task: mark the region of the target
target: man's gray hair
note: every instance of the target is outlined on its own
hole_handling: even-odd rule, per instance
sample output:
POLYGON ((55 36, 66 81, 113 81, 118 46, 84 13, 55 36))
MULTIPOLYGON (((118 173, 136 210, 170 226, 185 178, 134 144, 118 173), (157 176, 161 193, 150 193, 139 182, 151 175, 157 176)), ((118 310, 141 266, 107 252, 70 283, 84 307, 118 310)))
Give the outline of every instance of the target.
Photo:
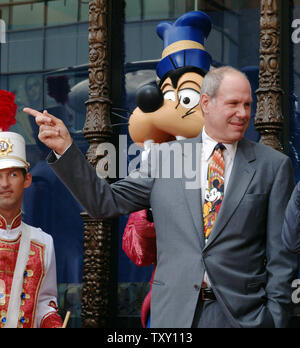
POLYGON ((223 79, 224 79, 225 75, 232 73, 237 73, 243 76, 248 80, 247 76, 242 72, 230 66, 223 66, 223 67, 211 69, 205 76, 202 82, 201 89, 201 95, 205 94, 211 97, 211 98, 215 98, 217 95, 220 86, 223 79))

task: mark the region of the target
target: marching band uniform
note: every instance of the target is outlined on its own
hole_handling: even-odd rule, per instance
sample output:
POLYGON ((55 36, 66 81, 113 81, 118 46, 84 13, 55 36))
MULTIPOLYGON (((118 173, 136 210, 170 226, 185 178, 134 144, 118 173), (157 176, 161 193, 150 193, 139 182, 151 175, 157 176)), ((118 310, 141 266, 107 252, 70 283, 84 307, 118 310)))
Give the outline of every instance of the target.
MULTIPOLYGON (((26 225, 30 231, 31 237, 28 261, 23 274, 23 282, 20 307, 16 310, 18 313, 18 322, 17 327, 31 328, 32 327, 62 327, 62 321, 57 312, 56 297, 57 297, 56 268, 53 241, 51 236, 45 233, 40 229, 26 225)), ((10 299, 11 289, 20 243, 20 239, 25 223, 21 221, 22 214, 20 213, 14 220, 11 226, 7 226, 4 218, 0 214, 0 316, 0 326, 4 327, 7 322, 7 316, 8 304, 10 299)))
MULTIPOLYGON (((35 328, 39 327, 44 328, 53 328, 62 327, 62 320, 57 311, 57 295, 56 264, 54 250, 53 240, 51 236, 40 229, 28 225, 22 222, 22 212, 20 211, 9 226, 4 217, 0 215, 0 327, 15 328, 35 328)), ((7 167, 18 167, 18 162, 24 162, 25 154, 25 143, 23 138, 19 134, 8 132, 1 132, 0 147, 0 169, 7 167), (24 151, 21 156, 18 152, 23 145, 24 151), (10 151, 3 151, 9 147, 5 142, 9 144, 10 151), (6 161, 12 162, 7 165, 6 161)))

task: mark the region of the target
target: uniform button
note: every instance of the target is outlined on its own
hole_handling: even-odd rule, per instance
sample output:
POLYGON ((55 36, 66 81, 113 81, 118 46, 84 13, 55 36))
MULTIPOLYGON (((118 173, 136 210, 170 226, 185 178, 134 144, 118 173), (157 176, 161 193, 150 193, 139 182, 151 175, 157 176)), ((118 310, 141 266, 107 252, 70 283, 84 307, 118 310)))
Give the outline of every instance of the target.
POLYGON ((196 284, 195 283, 194 288, 196 291, 200 291, 201 287, 198 285, 196 284))

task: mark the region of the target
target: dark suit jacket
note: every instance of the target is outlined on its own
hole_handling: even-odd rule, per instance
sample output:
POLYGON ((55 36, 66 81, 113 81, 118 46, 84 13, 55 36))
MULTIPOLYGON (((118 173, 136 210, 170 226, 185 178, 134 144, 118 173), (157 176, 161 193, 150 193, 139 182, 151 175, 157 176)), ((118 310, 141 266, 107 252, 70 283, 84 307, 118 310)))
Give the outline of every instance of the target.
POLYGON ((200 173, 201 136, 176 143, 171 151, 161 151, 160 145, 154 146, 150 155, 152 177, 147 177, 150 168, 144 163, 140 170, 111 185, 97 177, 95 170, 89 165, 75 145, 71 146, 59 160, 48 158, 52 168, 90 215, 96 218, 109 218, 143 209, 151 205, 157 234, 157 266, 152 288, 151 313, 151 327, 191 327, 205 269, 208 274, 218 301, 231 325, 235 327, 286 327, 288 316, 288 309, 291 299, 291 283, 296 274, 297 258, 286 250, 281 240, 281 232, 285 208, 294 185, 292 167, 288 157, 269 147, 243 139, 239 142, 231 175, 221 209, 207 244, 204 244, 200 185, 193 175, 200 173), (162 178, 163 171, 169 168, 171 178, 162 178))
POLYGON ((295 253, 300 254, 300 182, 298 182, 293 192, 286 209, 284 221, 283 225, 282 236, 283 242, 287 249, 295 253))

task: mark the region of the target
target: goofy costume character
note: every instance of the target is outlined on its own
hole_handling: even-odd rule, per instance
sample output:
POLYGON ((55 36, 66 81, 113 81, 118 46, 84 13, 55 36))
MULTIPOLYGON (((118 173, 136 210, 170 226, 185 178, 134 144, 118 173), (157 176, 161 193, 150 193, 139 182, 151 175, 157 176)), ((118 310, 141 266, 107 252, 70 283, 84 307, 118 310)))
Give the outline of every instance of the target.
MULTIPOLYGON (((143 86, 137 93, 137 107, 130 116, 129 125, 129 132, 132 139, 135 143, 140 144, 145 148, 141 158, 146 158, 152 143, 162 143, 171 140, 196 137, 201 131, 203 126, 203 119, 200 104, 200 92, 202 81, 206 73, 210 68, 212 60, 210 54, 204 49, 204 41, 210 33, 212 24, 209 16, 200 11, 192 11, 181 16, 174 23, 162 22, 157 26, 157 33, 164 43, 162 58, 157 66, 156 71, 160 81, 158 86, 154 85, 143 86), (182 113, 182 108, 178 108, 177 99, 187 112, 182 113)), ((151 285, 155 271, 156 259, 156 237, 154 223, 152 217, 151 210, 144 210, 130 214, 123 236, 123 249, 129 258, 138 266, 147 266, 154 264, 150 285, 150 290, 143 302, 141 313, 141 319, 143 327, 148 327, 150 322, 151 285)))

